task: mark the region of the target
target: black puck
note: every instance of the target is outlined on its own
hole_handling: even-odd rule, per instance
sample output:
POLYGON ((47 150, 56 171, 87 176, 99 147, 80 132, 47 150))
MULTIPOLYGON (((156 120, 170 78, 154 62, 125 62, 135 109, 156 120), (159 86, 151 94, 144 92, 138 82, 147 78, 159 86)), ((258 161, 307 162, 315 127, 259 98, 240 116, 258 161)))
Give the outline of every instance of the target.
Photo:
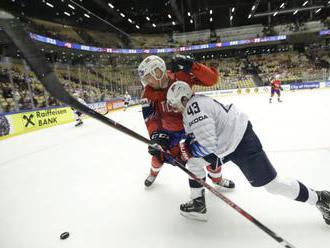
POLYGON ((70 232, 63 232, 60 236, 61 239, 63 240, 68 238, 70 234, 68 233, 70 232))

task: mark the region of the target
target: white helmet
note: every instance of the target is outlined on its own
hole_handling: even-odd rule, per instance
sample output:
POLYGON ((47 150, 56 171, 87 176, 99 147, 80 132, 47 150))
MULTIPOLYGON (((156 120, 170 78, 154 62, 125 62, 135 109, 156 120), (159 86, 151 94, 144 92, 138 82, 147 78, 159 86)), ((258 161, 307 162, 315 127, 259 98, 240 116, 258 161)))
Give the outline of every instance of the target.
POLYGON ((167 103, 172 107, 177 110, 182 111, 184 110, 185 106, 183 106, 182 102, 182 98, 185 97, 189 100, 192 96, 193 95, 193 91, 189 85, 186 82, 182 81, 177 81, 173 83, 168 90, 167 95, 167 103))
POLYGON ((156 74, 155 73, 155 69, 160 69, 163 73, 163 77, 166 73, 166 65, 163 59, 158 56, 153 55, 146 57, 140 64, 138 67, 138 73, 143 86, 145 86, 149 83, 144 79, 146 75, 150 74, 152 76, 157 80, 161 80, 163 78, 157 78, 156 74))

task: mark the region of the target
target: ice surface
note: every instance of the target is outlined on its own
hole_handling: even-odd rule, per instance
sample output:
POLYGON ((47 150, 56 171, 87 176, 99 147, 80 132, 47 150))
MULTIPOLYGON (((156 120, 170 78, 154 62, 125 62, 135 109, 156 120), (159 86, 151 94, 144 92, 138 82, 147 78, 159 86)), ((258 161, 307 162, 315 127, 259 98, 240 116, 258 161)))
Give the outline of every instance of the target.
MULTIPOLYGON (((165 165, 153 187, 146 190, 143 183, 149 171, 150 158, 146 151, 146 145, 103 124, 88 118, 83 127, 75 128, 73 123, 39 131, 8 139, 0 142, 0 248, 7 248, 140 248, 166 248, 170 247, 181 248, 216 248, 223 247, 264 248, 281 247, 280 245, 220 200, 207 191, 207 200, 209 221, 205 223, 189 220, 179 215, 179 204, 188 200, 189 192, 187 177, 182 171, 170 165, 165 165), (61 241, 59 235, 65 231, 70 231, 70 238, 61 241)), ((268 104, 268 95, 224 97, 218 99, 224 102, 233 102, 239 108, 247 113, 271 160, 281 176, 293 177, 316 189, 330 189, 330 90, 308 90, 299 92, 283 93, 283 103, 268 104)), ((262 189, 252 188, 235 165, 229 162, 223 169, 225 177, 235 180, 237 186, 236 191, 224 194, 264 224, 299 248, 320 247, 330 247, 330 226, 325 225, 319 212, 314 207, 269 194, 262 189)), ((107 115, 141 134, 147 136, 139 106, 125 111, 114 112, 107 115)))

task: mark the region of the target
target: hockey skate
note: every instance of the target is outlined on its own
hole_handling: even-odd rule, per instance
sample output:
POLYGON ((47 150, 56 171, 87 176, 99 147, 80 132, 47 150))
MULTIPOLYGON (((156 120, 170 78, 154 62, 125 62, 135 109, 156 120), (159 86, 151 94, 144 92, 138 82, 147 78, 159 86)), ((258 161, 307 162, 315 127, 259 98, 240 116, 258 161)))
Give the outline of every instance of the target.
POLYGON ((80 121, 76 123, 75 126, 76 127, 80 126, 84 123, 81 121, 80 121))
POLYGON ((215 185, 220 189, 225 191, 229 191, 234 189, 235 187, 235 183, 231 180, 225 178, 221 178, 218 182, 216 182, 212 180, 215 185))
POLYGON ((180 214, 185 217, 196 220, 201 221, 207 221, 207 216, 206 212, 207 212, 205 201, 205 191, 203 188, 202 192, 202 196, 201 196, 190 201, 186 203, 180 205, 180 214))
POLYGON ((316 204, 317 207, 321 212, 323 216, 324 221, 325 219, 326 224, 330 225, 330 192, 326 191, 316 191, 316 192, 318 196, 318 200, 316 204))
POLYGON ((235 187, 235 183, 233 181, 222 177, 218 178, 214 178, 209 175, 208 176, 212 181, 215 186, 217 186, 218 189, 222 191, 230 191, 234 189, 235 187))
POLYGON ((144 183, 145 185, 145 187, 150 187, 154 182, 157 176, 157 174, 150 173, 146 179, 144 183))

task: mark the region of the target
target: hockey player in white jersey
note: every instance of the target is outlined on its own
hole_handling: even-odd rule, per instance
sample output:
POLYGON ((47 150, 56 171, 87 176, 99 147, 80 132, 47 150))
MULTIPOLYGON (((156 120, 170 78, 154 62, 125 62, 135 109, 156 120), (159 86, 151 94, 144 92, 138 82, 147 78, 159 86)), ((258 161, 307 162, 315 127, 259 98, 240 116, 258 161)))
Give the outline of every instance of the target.
MULTIPOLYGON (((71 108, 73 111, 76 123, 75 122, 75 127, 81 126, 83 123, 82 119, 81 118, 82 114, 83 113, 78 110, 73 108, 71 108)), ((76 99, 77 100, 81 103, 85 105, 87 105, 87 103, 81 98, 80 98, 78 94, 74 94, 74 95, 76 99)))
POLYGON ((126 111, 129 105, 130 99, 131 101, 131 96, 129 95, 127 91, 126 90, 124 97, 124 111, 126 111))
MULTIPOLYGON (((281 195, 293 200, 305 202, 315 206, 320 210, 326 223, 330 225, 330 192, 326 191, 315 191, 297 180, 284 178, 277 174, 276 170, 272 165, 263 149, 260 140, 253 130, 247 115, 236 109, 234 105, 224 105, 209 97, 201 95, 194 95, 192 90, 187 83, 180 81, 176 81, 169 89, 167 95, 167 102, 177 111, 182 112, 184 125, 187 135, 192 138, 185 143, 190 151, 186 167, 200 178, 205 178, 204 164, 211 164, 214 169, 226 162, 231 161, 236 164, 253 187, 264 187, 269 193, 281 195)), ((180 211, 182 215, 195 218, 202 220, 206 220, 206 209, 204 191, 202 185, 190 178, 189 181, 191 189, 191 201, 180 205, 180 211)))

